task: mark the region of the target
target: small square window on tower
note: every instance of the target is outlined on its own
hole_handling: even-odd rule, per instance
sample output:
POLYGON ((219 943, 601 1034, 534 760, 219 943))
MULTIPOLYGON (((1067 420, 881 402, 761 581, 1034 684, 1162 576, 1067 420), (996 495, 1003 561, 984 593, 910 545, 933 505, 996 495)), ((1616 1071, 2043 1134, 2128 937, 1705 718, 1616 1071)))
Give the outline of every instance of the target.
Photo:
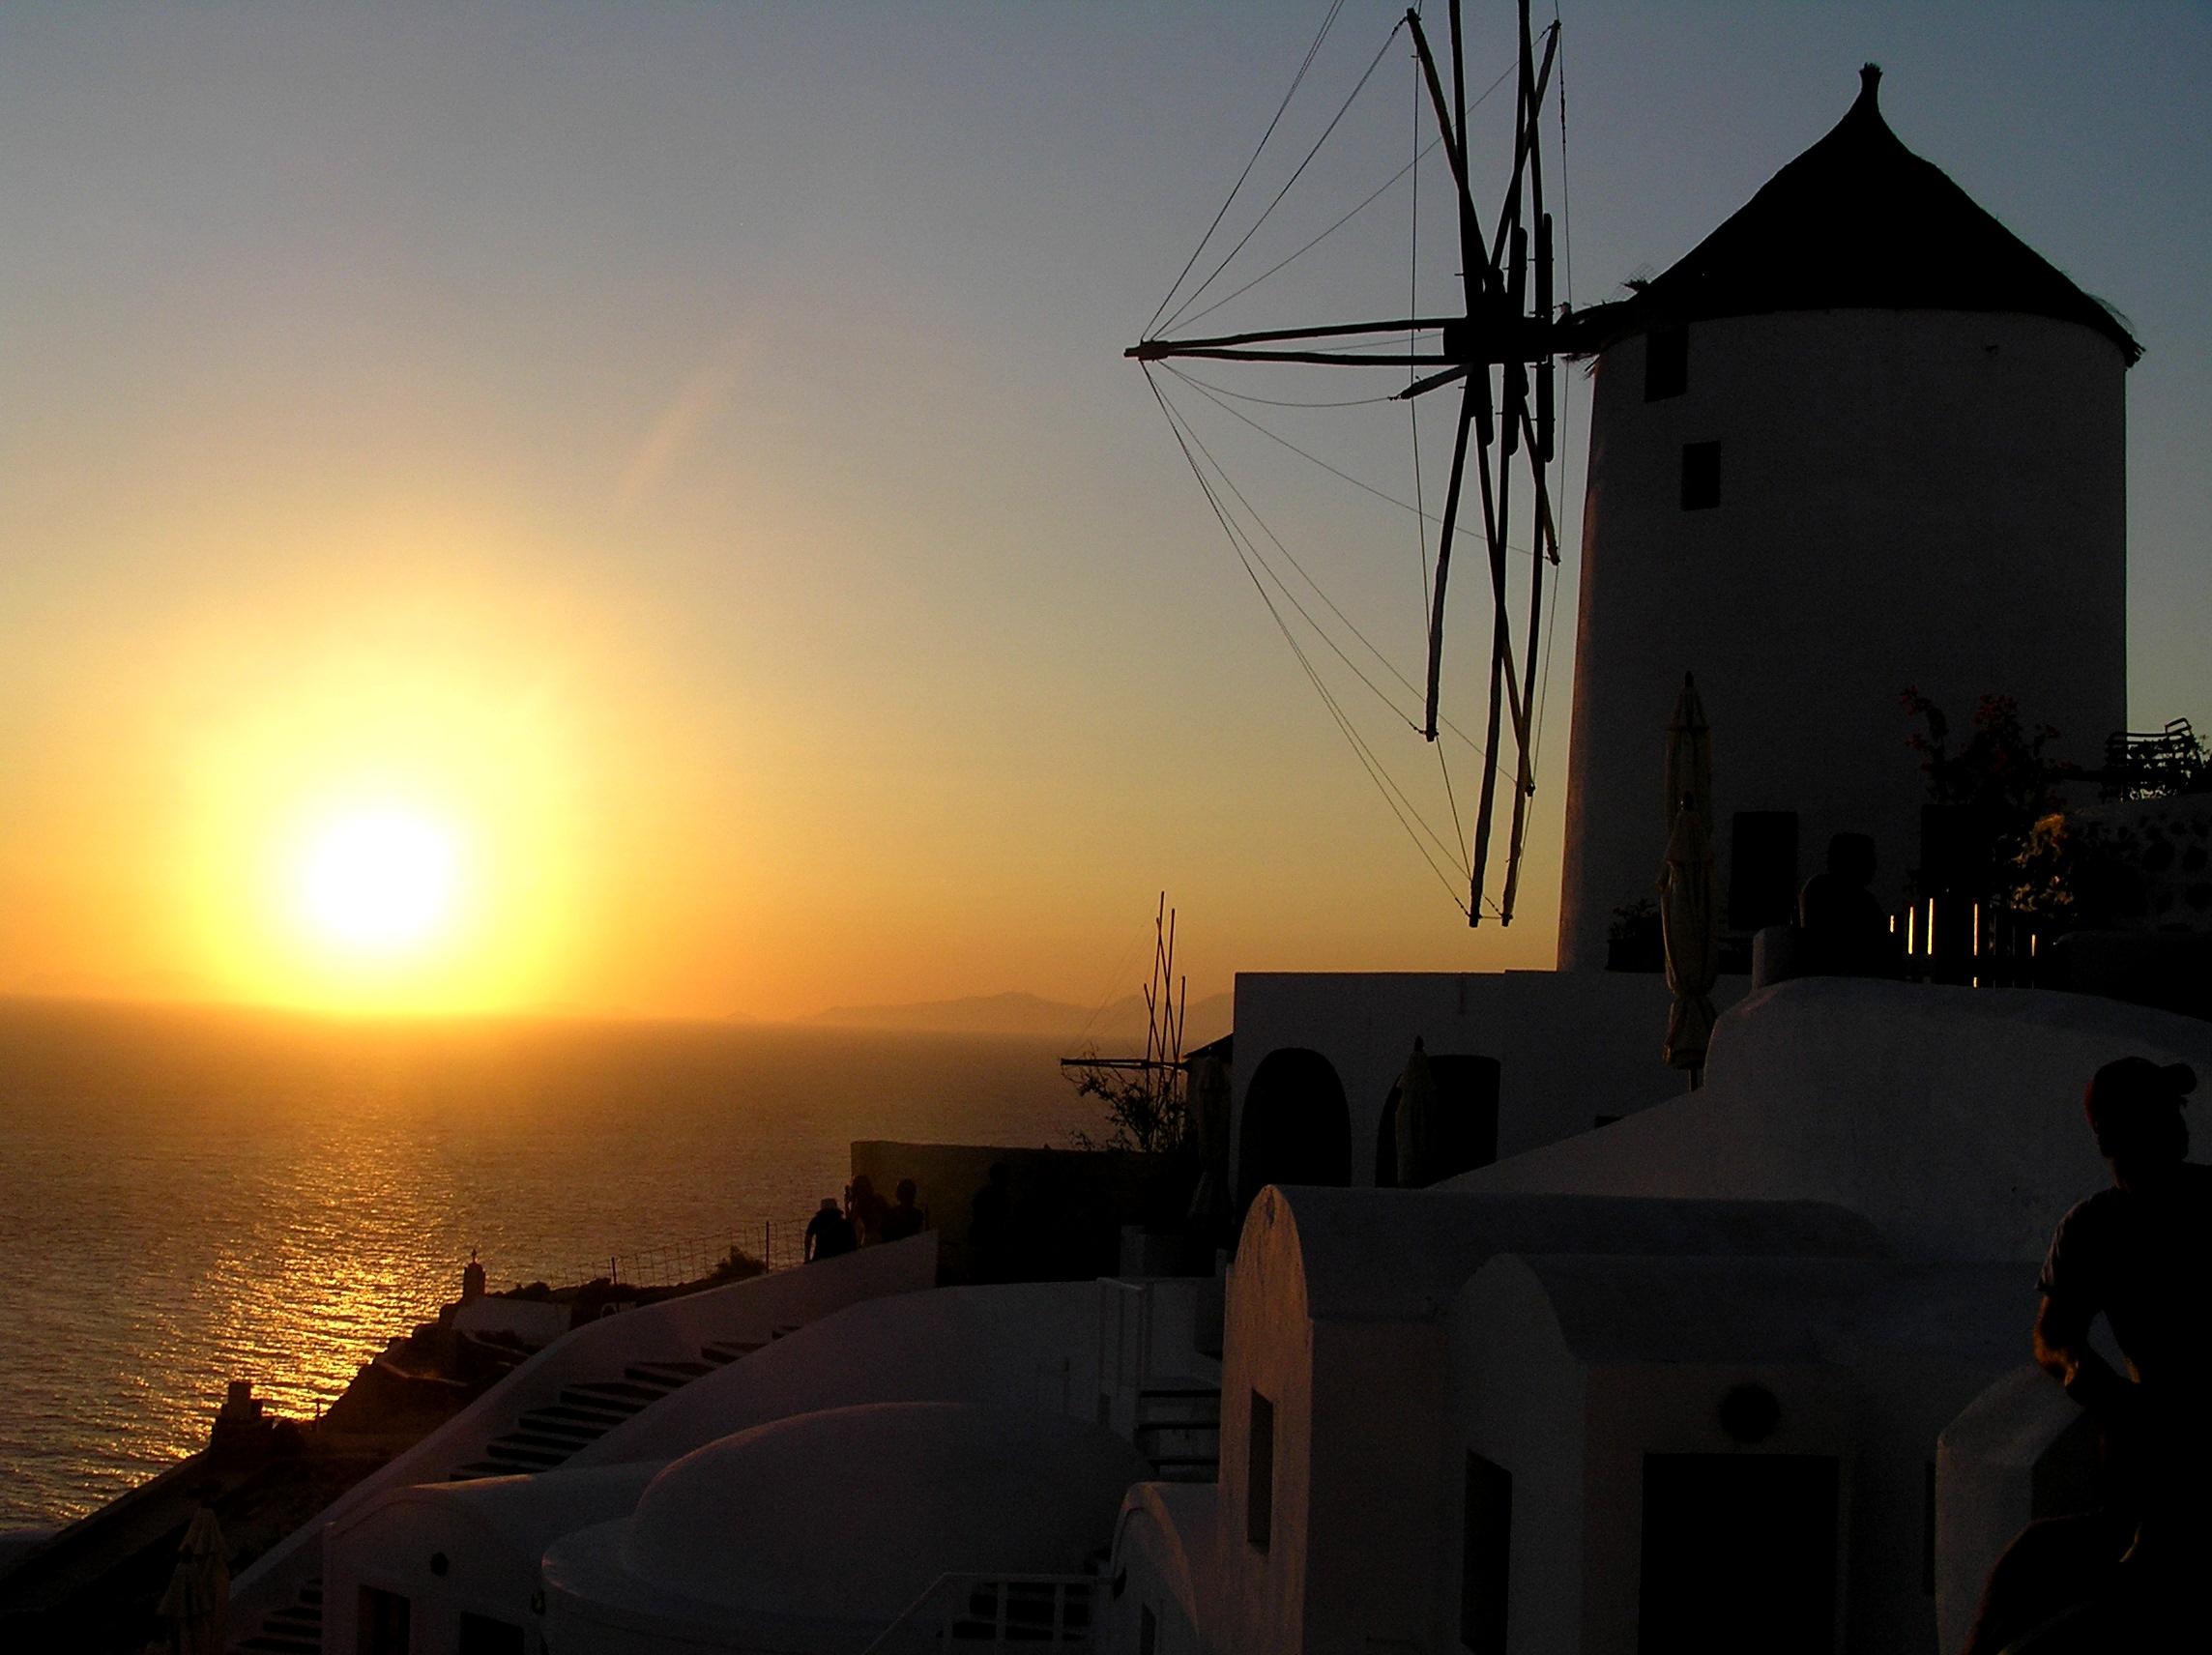
POLYGON ((1675 397, 1686 393, 1688 362, 1686 326, 1654 328, 1646 336, 1644 400, 1648 402, 1675 397))
POLYGON ((1715 508, 1720 505, 1721 483, 1721 445, 1717 442, 1684 444, 1681 454, 1681 508, 1684 511, 1715 508))

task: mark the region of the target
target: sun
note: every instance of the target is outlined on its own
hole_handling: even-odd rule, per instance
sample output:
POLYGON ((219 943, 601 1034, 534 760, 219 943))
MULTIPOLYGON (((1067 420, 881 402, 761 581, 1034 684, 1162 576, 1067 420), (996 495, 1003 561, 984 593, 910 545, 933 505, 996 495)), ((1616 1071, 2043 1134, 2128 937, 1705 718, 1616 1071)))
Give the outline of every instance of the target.
POLYGON ((395 955, 415 952, 443 936, 453 923, 458 893, 459 839, 452 828, 427 812, 398 804, 352 808, 324 821, 311 834, 298 865, 298 912, 307 930, 324 943, 356 955, 395 955))

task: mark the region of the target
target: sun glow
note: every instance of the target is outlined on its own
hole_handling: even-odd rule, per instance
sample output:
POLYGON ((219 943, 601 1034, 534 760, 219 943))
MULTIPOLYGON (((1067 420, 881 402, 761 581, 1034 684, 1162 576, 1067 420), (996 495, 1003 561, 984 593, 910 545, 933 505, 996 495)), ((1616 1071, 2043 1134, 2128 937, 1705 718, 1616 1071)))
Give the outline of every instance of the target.
POLYGON ((394 954, 416 951, 440 940, 453 922, 461 859, 457 836, 450 825, 406 805, 377 805, 337 812, 313 834, 296 870, 300 915, 314 935, 342 949, 366 954, 394 954))
POLYGON ((247 623, 225 614, 180 627, 159 676, 164 693, 149 728, 174 811, 158 825, 168 838, 172 902, 148 904, 174 932, 210 997, 351 1015, 443 1015, 537 1007, 572 995, 578 949, 595 944, 604 923, 609 801, 650 798, 637 770, 658 759, 655 740, 637 734, 629 658, 613 659, 604 622, 521 601, 509 588, 420 577, 404 585, 383 566, 357 590, 276 595, 247 623))

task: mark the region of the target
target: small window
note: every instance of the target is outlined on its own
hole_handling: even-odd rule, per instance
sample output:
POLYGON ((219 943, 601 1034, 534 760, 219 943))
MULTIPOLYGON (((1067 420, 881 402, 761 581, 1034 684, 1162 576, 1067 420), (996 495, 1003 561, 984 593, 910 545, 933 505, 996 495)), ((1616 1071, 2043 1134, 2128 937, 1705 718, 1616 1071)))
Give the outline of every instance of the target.
POLYGON ((1644 399, 1648 402, 1683 395, 1687 389, 1687 330, 1685 326, 1654 328, 1646 336, 1644 399))
POLYGON ((1273 1408, 1271 1402, 1255 1390, 1251 1393, 1247 1484, 1247 1538, 1253 1546, 1265 1553, 1270 1541, 1273 1469, 1273 1408))
POLYGON ((1799 826, 1798 813, 1780 811, 1745 811, 1732 814, 1729 881, 1727 890, 1727 921, 1732 931, 1751 932, 1766 926, 1790 923, 1796 916, 1799 826))
POLYGON ((1717 442, 1684 444, 1681 458, 1681 507, 1684 511, 1715 508, 1720 505, 1721 485, 1721 445, 1717 442))
POLYGON ((1501 1655, 1505 1648, 1509 1582, 1512 1479, 1509 1471, 1470 1450, 1466 1456, 1460 1638, 1473 1655, 1501 1655))
POLYGON ((526 1643, 524 1629, 521 1625, 471 1611, 462 1611, 459 1616, 456 1655, 525 1655, 526 1643))
POLYGON ((1138 1655, 1156 1655, 1157 1638, 1157 1620, 1153 1611, 1148 1604, 1140 1608, 1138 1638, 1138 1655))
POLYGON ((411 1655, 411 1601, 403 1595, 365 1585, 360 1588, 356 1645, 361 1655, 411 1655))

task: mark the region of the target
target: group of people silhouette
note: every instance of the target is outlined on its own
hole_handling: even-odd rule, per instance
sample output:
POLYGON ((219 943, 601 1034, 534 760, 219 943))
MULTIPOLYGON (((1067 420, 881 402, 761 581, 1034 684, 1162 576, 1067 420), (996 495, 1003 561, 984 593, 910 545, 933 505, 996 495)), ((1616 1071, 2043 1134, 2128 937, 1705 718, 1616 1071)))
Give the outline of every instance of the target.
POLYGON ((835 1197, 825 1197, 807 1225, 804 1236, 804 1260, 809 1263, 853 1252, 859 1246, 905 1239, 927 1228, 927 1215, 917 1204, 918 1190, 915 1179, 905 1177, 895 1186, 894 1201, 888 1204, 875 1189, 869 1175, 857 1175, 845 1190, 842 1205, 835 1197))

